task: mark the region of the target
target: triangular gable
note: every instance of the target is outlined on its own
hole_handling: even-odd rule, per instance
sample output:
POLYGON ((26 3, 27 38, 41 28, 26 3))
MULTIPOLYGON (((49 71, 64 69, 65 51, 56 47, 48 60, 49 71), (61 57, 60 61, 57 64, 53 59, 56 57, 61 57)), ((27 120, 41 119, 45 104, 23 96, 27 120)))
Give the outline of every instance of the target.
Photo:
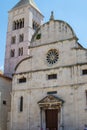
POLYGON ((38 102, 38 103, 40 107, 40 108, 47 109, 56 109, 60 110, 61 107, 64 102, 63 100, 58 97, 56 97, 52 95, 49 95, 47 96, 38 102))
POLYGON ((56 97, 52 95, 49 95, 47 96, 38 102, 38 104, 49 103, 59 102, 63 103, 64 101, 58 97, 56 97))

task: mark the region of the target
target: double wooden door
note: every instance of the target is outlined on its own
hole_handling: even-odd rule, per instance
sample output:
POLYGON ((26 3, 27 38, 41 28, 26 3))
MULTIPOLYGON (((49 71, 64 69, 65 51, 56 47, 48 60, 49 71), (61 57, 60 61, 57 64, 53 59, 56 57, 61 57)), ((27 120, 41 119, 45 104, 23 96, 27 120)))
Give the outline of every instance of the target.
POLYGON ((58 110, 56 109, 49 109, 45 111, 46 117, 46 130, 58 130, 58 110))

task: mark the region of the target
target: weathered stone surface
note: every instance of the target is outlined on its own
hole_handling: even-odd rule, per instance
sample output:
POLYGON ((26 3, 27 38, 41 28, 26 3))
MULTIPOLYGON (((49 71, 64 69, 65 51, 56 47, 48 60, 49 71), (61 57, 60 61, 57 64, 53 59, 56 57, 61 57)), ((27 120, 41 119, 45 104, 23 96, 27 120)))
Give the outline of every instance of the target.
MULTIPOLYGON (((52 94, 57 97, 58 97, 64 101, 61 105, 58 114, 59 119, 58 122, 58 128, 59 130, 64 128, 64 130, 82 130, 86 121, 87 112, 86 111, 87 104, 86 103, 86 97, 85 92, 87 89, 87 75, 83 75, 82 73, 83 69, 87 69, 87 58, 86 54, 87 50, 85 49, 77 43, 77 39, 73 38, 74 34, 70 26, 67 27, 67 34, 63 34, 63 32, 61 32, 61 42, 58 38, 57 41, 54 37, 59 38, 59 31, 57 34, 59 23, 63 24, 59 21, 52 20, 54 21, 49 22, 49 27, 47 22, 45 25, 42 25, 38 32, 36 32, 33 38, 32 39, 30 50, 30 58, 23 60, 17 67, 15 73, 13 77, 13 81, 12 102, 12 107, 11 112, 13 116, 12 117, 11 123, 12 125, 12 129, 20 129, 27 130, 25 129, 34 130, 41 130, 41 126, 44 130, 46 129, 46 124, 45 109, 41 109, 39 105, 38 102, 48 96, 47 92, 51 92, 56 91, 56 94, 52 94), (59 57, 58 61, 54 64, 48 64, 46 58, 47 52, 51 49, 55 49, 59 52, 59 57), (18 103, 19 100, 22 95, 24 99, 23 112, 21 113, 19 112, 18 103), (27 78, 26 83, 18 83, 17 81, 23 76, 27 78), (47 76, 51 74, 57 74, 57 79, 53 79, 49 80, 47 76), (42 38, 38 40, 35 38, 37 35, 39 31, 41 34, 42 38), (71 34, 68 30, 71 30, 71 34), (50 36, 49 38, 48 40, 48 36, 50 36), (65 35, 66 37, 63 36, 65 35), (41 114, 42 111, 42 116, 41 114)), ((47 107, 47 109, 55 109, 53 107, 49 107, 48 102, 45 107, 47 107)), ((49 100, 49 104, 51 103, 49 100)))
POLYGON ((6 130, 10 129, 10 114, 9 114, 11 111, 11 94, 10 96, 12 88, 12 84, 10 83, 12 83, 10 78, 5 77, 3 74, 0 74, 0 130, 6 130))

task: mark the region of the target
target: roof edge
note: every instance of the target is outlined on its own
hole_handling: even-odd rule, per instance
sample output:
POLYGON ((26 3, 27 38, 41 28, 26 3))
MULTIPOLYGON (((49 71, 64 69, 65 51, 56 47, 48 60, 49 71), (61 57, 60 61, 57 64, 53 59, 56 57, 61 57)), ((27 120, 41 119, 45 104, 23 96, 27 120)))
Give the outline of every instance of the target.
POLYGON ((0 74, 0 77, 10 80, 11 80, 13 79, 3 74, 0 74))
POLYGON ((14 70, 16 71, 19 65, 19 64, 28 59, 32 58, 32 56, 28 57, 27 57, 21 60, 16 66, 14 70))
POLYGON ((33 0, 21 0, 17 3, 15 4, 17 5, 13 6, 13 8, 8 12, 10 12, 17 9, 22 8, 22 7, 30 5, 35 9, 42 15, 41 11, 39 9, 33 0))

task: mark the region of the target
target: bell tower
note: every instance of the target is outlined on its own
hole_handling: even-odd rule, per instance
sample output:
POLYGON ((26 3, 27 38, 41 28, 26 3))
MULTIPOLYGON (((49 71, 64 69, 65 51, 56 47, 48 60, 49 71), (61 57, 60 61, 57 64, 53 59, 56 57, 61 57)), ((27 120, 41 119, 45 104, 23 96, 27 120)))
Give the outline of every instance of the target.
POLYGON ((11 77, 14 72, 14 70, 16 66, 20 61, 26 57, 28 57, 28 47, 29 47, 32 36, 37 29, 43 22, 43 16, 40 11, 36 5, 33 0, 21 0, 9 11, 8 24, 7 34, 6 43, 5 59, 4 68, 4 74, 7 76, 11 77))

